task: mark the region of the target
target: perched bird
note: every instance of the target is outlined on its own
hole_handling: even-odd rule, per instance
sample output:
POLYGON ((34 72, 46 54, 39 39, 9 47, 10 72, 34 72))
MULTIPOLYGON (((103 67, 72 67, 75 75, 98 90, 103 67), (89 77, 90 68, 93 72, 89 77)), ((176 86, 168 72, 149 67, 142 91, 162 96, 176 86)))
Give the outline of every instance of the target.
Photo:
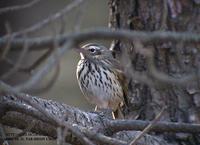
POLYGON ((76 72, 78 83, 82 92, 86 98, 90 103, 94 104, 99 108, 108 109, 112 109, 115 115, 113 116, 116 117, 123 118, 122 112, 121 112, 120 108, 124 103, 124 99, 126 88, 124 84, 123 85, 124 80, 124 76, 119 66, 120 66, 116 59, 113 58, 112 51, 101 45, 95 44, 87 44, 80 48, 79 49, 79 50, 81 58, 78 63, 76 72))

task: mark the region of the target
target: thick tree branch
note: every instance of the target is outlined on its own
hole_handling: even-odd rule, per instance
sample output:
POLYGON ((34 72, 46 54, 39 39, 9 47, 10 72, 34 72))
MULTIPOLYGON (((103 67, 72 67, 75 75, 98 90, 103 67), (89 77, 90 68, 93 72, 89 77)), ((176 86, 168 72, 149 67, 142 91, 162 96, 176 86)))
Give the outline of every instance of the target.
MULTIPOLYGON (((84 134, 90 138, 95 140, 99 140, 96 138, 102 138, 101 135, 102 134, 113 134, 115 136, 118 132, 127 130, 142 130, 151 122, 147 121, 133 120, 110 120, 98 114, 90 112, 85 112, 73 107, 60 103, 54 101, 41 99, 37 97, 30 97, 28 98, 35 102, 36 102, 40 105, 53 116, 61 119, 64 115, 68 123, 77 126, 81 130, 83 130, 84 134), (91 129, 101 134, 97 136, 91 136, 91 132, 87 133, 85 130, 91 131, 91 129)), ((36 127, 32 128, 31 131, 42 135, 47 135, 56 138, 56 128, 54 123, 52 122, 40 112, 22 101, 13 96, 0 96, 0 110, 4 110, 6 112, 1 113, 1 117, 0 121, 2 124, 23 129, 27 128, 27 124, 32 120, 36 120, 36 127)), ((200 133, 200 125, 196 124, 177 123, 167 122, 157 122, 151 129, 151 131, 160 132, 175 132, 196 133, 200 133)), ((69 133, 66 138, 67 142, 72 142, 72 139, 69 133)), ((77 139, 76 142, 77 144, 77 139)))

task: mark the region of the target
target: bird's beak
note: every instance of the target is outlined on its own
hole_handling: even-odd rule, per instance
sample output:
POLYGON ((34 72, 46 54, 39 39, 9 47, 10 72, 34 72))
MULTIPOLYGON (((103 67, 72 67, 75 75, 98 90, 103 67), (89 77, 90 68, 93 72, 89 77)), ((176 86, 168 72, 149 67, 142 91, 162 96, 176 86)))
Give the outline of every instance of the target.
POLYGON ((78 47, 74 49, 76 50, 75 51, 79 53, 82 53, 83 49, 82 51, 82 48, 78 47))
POLYGON ((76 48, 75 47, 76 52, 80 53, 81 58, 84 58, 88 56, 87 51, 84 49, 80 47, 76 48))
POLYGON ((83 53, 82 54, 86 55, 86 51, 83 49, 79 47, 74 49, 79 53, 83 53))

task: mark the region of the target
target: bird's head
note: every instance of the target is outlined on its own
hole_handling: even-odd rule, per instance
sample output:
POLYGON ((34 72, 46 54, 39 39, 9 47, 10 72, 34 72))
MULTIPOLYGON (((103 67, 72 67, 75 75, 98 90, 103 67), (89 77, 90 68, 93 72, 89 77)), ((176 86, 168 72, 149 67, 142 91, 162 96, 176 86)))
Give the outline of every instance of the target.
POLYGON ((88 44, 87 44, 83 46, 79 49, 80 53, 82 59, 93 58, 99 59, 112 57, 112 51, 108 49, 104 46, 98 44, 90 43, 88 44))

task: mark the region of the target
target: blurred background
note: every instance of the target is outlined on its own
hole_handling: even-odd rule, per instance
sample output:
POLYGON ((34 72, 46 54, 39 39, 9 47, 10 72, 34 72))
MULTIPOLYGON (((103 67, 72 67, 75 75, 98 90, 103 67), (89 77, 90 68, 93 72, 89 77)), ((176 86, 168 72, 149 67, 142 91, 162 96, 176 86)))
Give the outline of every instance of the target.
MULTIPOLYGON (((107 27, 108 23, 108 16, 109 12, 108 7, 108 0, 85 0, 81 5, 75 8, 62 18, 62 21, 58 19, 58 21, 54 22, 40 30, 34 33, 31 33, 30 37, 43 36, 52 36, 60 32, 60 28, 64 29, 66 33, 75 31, 74 27, 78 22, 81 30, 89 28, 102 27, 107 27)), ((88 104, 86 100, 83 96, 79 88, 76 78, 76 66, 78 62, 79 58, 79 54, 71 49, 61 60, 60 65, 60 74, 57 80, 52 88, 46 92, 37 95, 41 97, 46 99, 50 99, 80 108, 84 110, 93 110, 95 106, 88 104)), ((33 6, 29 8, 24 9, 17 11, 5 13, 0 15, 1 22, 0 25, 0 36, 7 34, 5 25, 9 25, 11 32, 19 31, 29 27, 39 22, 60 10, 73 1, 74 0, 58 0, 60 1, 52 0, 42 0, 33 6)), ((21 73, 17 73, 6 79, 5 81, 13 85, 16 85, 28 79, 29 75, 21 73)), ((0 0, 0 8, 17 5, 24 4, 30 1, 26 0, 0 0)), ((37 144, 41 141, 17 141, 16 142, 12 142, 12 144, 37 144)), ((0 73, 6 72, 9 67, 5 62, 0 62, 0 73)), ((31 53, 27 58, 29 62, 38 55, 37 53, 31 53)), ((16 60, 18 55, 16 52, 12 52, 9 57, 13 60, 16 60)), ((46 81, 53 74, 50 72, 45 79, 46 81)), ((108 42, 102 41, 103 44, 108 45, 108 42)), ((49 142, 42 142, 42 144, 49 144, 49 142)), ((24 64, 28 63, 27 60, 24 64)))

